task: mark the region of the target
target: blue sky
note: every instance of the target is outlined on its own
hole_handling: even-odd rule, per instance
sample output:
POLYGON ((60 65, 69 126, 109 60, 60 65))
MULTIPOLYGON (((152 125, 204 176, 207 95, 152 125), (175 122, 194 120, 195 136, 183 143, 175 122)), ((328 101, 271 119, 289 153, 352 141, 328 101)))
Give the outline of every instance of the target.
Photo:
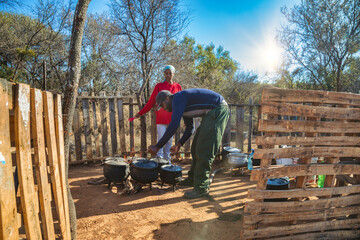
MULTIPOLYGON (((224 49, 230 51, 230 56, 240 64, 242 68, 256 72, 262 75, 273 73, 280 62, 282 50, 275 40, 276 31, 284 20, 279 9, 284 6, 291 7, 295 4, 300 3, 300 0, 229 0, 225 1, 213 0, 182 0, 181 5, 188 7, 192 13, 191 17, 192 21, 185 33, 189 36, 195 38, 196 43, 207 45, 213 42, 217 48, 221 44, 224 49)), ((89 12, 100 12, 107 9, 106 1, 98 0, 92 0, 89 7, 89 12)))

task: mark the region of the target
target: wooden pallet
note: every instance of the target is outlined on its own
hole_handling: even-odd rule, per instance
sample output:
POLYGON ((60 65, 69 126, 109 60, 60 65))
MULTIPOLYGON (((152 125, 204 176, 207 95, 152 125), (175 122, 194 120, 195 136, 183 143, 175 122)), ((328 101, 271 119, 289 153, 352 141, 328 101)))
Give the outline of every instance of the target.
POLYGON ((254 158, 261 158, 261 166, 252 171, 251 180, 257 181, 257 188, 248 191, 248 198, 253 200, 246 202, 241 239, 355 239, 360 237, 360 183, 359 179, 360 171, 360 165, 345 161, 357 161, 360 156, 360 95, 355 94, 319 91, 291 90, 270 88, 263 90, 260 117, 258 130, 263 134, 255 139, 259 148, 255 152, 254 158), (266 190, 268 179, 285 177, 296 179, 291 190, 266 190), (320 188, 306 184, 309 177, 315 175, 326 175, 324 188, 320 188), (270 164, 277 158, 298 158, 298 164, 288 166, 270 164), (318 158, 317 163, 311 162, 311 158, 318 158), (263 201, 265 199, 278 200, 275 202, 263 201), (291 146, 288 148, 278 148, 282 145, 291 146))
POLYGON ((71 239, 68 203, 65 181, 65 164, 63 144, 63 127, 61 109, 61 96, 31 88, 24 84, 12 84, 0 78, 0 110, 2 114, 0 125, 0 146, 1 160, 5 160, 0 165, 0 239, 53 239, 57 238, 66 239, 71 239), (13 173, 16 167, 18 174, 19 192, 15 192, 13 173), (16 161, 12 162, 12 154, 16 156, 16 161), (17 207, 16 197, 21 198, 17 207), (52 199, 51 188, 53 193, 54 199, 52 199), (52 208, 56 209, 54 215, 52 208))

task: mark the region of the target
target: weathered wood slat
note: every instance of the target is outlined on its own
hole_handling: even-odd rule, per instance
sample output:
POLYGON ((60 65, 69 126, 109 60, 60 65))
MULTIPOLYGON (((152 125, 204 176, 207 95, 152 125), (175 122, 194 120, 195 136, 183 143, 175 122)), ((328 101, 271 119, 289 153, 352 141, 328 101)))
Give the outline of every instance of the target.
POLYGON ((353 207, 329 208, 310 211, 298 212, 285 213, 287 212, 267 214, 251 215, 244 215, 243 222, 245 226, 257 224, 263 228, 267 224, 273 224, 282 222, 299 221, 303 221, 318 220, 320 221, 328 218, 345 217, 352 214, 360 212, 360 206, 353 207))
POLYGON ((119 128, 120 142, 120 152, 123 153, 126 151, 126 144, 124 120, 123 103, 122 99, 117 101, 118 113, 119 128))
POLYGON ((30 134, 30 86, 23 84, 19 84, 16 86, 15 115, 15 135, 17 167, 19 179, 19 185, 21 196, 21 203, 26 234, 27 238, 32 239, 41 239, 40 223, 38 213, 38 198, 35 192, 35 188, 31 155, 30 134))
POLYGON ((294 235, 285 237, 280 237, 276 239, 278 240, 293 240, 295 239, 300 240, 319 239, 358 239, 360 235, 360 230, 340 230, 336 231, 328 231, 324 232, 308 233, 299 235, 299 234, 294 235))
POLYGON ((345 220, 329 221, 300 224, 290 226, 270 227, 262 229, 251 230, 249 231, 247 230, 243 231, 242 238, 255 238, 279 236, 289 234, 303 233, 315 231, 324 231, 329 230, 346 229, 350 226, 356 228, 360 227, 360 219, 347 219, 345 220))
POLYGON ((15 193, 13 173, 12 167, 11 152, 11 140, 10 136, 9 107, 11 101, 12 103, 12 99, 9 95, 8 84, 6 80, 0 79, 0 112, 2 113, 2 117, 0 119, 0 182, 1 189, 0 194, 0 240, 18 240, 19 238, 15 193))
POLYGON ((353 185, 355 186, 350 186, 331 188, 315 188, 297 189, 285 190, 287 191, 281 190, 268 190, 248 189, 248 198, 253 199, 263 199, 286 198, 297 198, 313 196, 327 196, 345 194, 360 193, 360 185, 353 185))
POLYGON ((236 110, 236 130, 237 128, 236 135, 236 146, 243 151, 244 151, 244 119, 245 109, 243 108, 237 107, 236 110))
POLYGON ((41 217, 42 221, 43 237, 49 240, 55 239, 55 234, 53 222, 53 218, 51 206, 51 191, 48 178, 45 147, 45 142, 43 114, 43 105, 42 94, 40 90, 36 89, 31 89, 31 99, 30 103, 31 107, 32 125, 32 133, 34 148, 34 156, 36 169, 37 183, 39 191, 40 209, 41 217))
POLYGON ((320 133, 360 133, 360 122, 347 122, 313 121, 293 121, 271 120, 259 120, 259 131, 282 132, 297 132, 320 133))
POLYGON ((245 212, 269 213, 290 212, 300 212, 305 210, 308 211, 328 208, 335 207, 339 207, 351 205, 355 205, 360 204, 360 195, 348 195, 350 196, 333 197, 333 198, 313 200, 309 201, 294 201, 272 202, 246 202, 245 212))
POLYGON ((107 106, 107 102, 105 99, 101 99, 103 100, 100 100, 101 124, 102 130, 101 128, 102 134, 102 148, 103 156, 109 156, 109 152, 108 135, 108 123, 107 125, 108 119, 106 112, 107 106))
POLYGON ((360 120, 360 108, 343 108, 335 107, 315 106, 298 104, 282 103, 271 102, 267 102, 262 104, 262 113, 271 114, 276 113, 280 115, 298 116, 309 117, 324 118, 333 119, 360 120))
POLYGON ((49 92, 43 92, 44 109, 45 121, 45 128, 46 140, 48 151, 48 155, 50 170, 51 181, 52 185, 54 198, 57 212, 59 220, 61 233, 64 239, 68 239, 68 236, 66 226, 67 225, 66 220, 64 206, 62 191, 60 191, 61 187, 59 164, 57 145, 54 118, 53 94, 49 92))
POLYGON ((81 138, 80 123, 79 110, 80 112, 79 100, 76 100, 76 105, 74 113, 74 120, 73 127, 75 142, 75 150, 76 160, 80 160, 84 157, 82 157, 81 138))
POLYGON ((92 144, 92 134, 91 132, 92 128, 90 122, 90 117, 89 104, 88 99, 82 99, 82 104, 84 123, 84 131, 86 147, 86 158, 90 159, 93 157, 92 144))
POLYGON ((298 158, 299 156, 303 158, 308 157, 355 157, 360 156, 360 147, 337 147, 305 147, 289 148, 267 149, 257 149, 254 153, 254 158, 283 158, 298 158))
POLYGON ((64 136, 63 121, 62 108, 61 99, 61 95, 56 95, 54 99, 54 103, 55 125, 55 129, 57 148, 57 152, 59 167, 61 187, 62 194, 63 198, 64 208, 64 212, 66 225, 67 239, 71 239, 70 224, 69 210, 68 199, 68 193, 66 183, 66 177, 67 179, 66 170, 65 156, 64 154, 65 150, 64 149, 64 136))
POLYGON ((110 128, 111 141, 112 153, 113 157, 118 151, 117 141, 116 128, 116 119, 115 114, 116 114, 115 110, 115 106, 114 99, 109 99, 109 110, 110 128))
POLYGON ((301 176, 318 175, 337 174, 360 174, 360 165, 346 164, 312 164, 310 165, 296 165, 280 166, 276 166, 269 168, 261 168, 253 169, 250 179, 251 181, 255 181, 263 177, 268 178, 290 177, 301 176))
POLYGON ((253 122, 253 111, 252 102, 252 98, 249 98, 249 106, 250 104, 249 111, 249 121, 248 119, 249 124, 248 139, 248 152, 250 153, 252 150, 252 137, 253 125, 252 120, 253 122))
POLYGON ((271 102, 283 102, 306 103, 310 103, 333 104, 345 104, 353 106, 360 106, 360 95, 358 94, 345 93, 335 92, 319 91, 309 90, 297 90, 287 89, 271 88, 263 89, 262 98, 262 103, 270 101, 271 102))
POLYGON ((151 145, 155 145, 157 142, 157 133, 156 116, 156 112, 154 108, 151 111, 151 129, 150 127, 151 135, 151 145))
POLYGON ((95 153, 96 157, 100 157, 101 155, 100 145, 101 128, 100 111, 99 102, 98 100, 94 100, 93 102, 92 100, 93 116, 93 122, 94 120, 93 129, 95 145, 95 153))
MULTIPOLYGON (((134 151, 134 122, 132 121, 129 123, 130 127, 130 151, 134 151)), ((129 105, 129 118, 133 118, 133 105, 129 105)), ((129 99, 129 103, 133 103, 133 99, 129 99)))
POLYGON ((354 146, 360 145, 360 137, 350 136, 323 136, 307 137, 295 136, 273 137, 268 137, 258 136, 256 139, 256 145, 287 145, 291 146, 295 145, 310 146, 354 146))

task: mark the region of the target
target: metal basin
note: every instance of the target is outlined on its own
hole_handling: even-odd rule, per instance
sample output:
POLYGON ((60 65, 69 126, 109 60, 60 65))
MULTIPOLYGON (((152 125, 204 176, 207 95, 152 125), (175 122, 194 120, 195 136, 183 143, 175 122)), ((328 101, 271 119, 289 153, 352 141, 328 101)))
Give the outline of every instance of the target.
POLYGON ((232 167, 243 167, 247 166, 248 158, 248 154, 242 153, 229 153, 228 156, 228 164, 232 167))

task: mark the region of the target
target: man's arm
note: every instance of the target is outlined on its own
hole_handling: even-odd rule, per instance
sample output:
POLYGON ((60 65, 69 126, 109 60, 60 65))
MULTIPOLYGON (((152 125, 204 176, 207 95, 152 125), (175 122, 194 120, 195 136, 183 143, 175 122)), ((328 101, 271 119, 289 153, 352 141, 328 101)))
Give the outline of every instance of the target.
POLYGON ((182 146, 191 136, 193 132, 194 128, 193 119, 188 117, 183 117, 185 125, 185 130, 183 135, 179 141, 179 142, 181 145, 182 146))

